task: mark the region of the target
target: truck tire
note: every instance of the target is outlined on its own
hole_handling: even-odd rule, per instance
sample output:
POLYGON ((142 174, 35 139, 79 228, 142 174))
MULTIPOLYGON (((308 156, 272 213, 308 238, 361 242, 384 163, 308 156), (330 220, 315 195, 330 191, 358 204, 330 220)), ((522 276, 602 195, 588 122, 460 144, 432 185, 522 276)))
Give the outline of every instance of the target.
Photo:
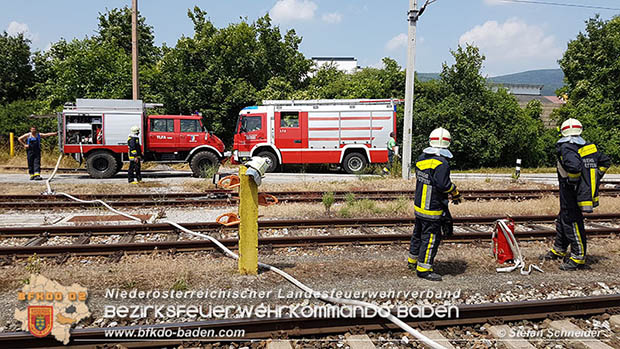
POLYGON ((89 174, 92 178, 109 178, 114 176, 118 171, 117 169, 119 162, 116 157, 112 154, 108 152, 104 151, 97 151, 87 156, 86 162, 86 167, 89 174))
POLYGON ((367 161, 365 156, 360 153, 355 152, 347 154, 345 157, 342 164, 343 168, 347 173, 352 174, 356 174, 362 172, 367 166, 367 161))
POLYGON ((219 168, 219 161, 217 156, 211 152, 207 151, 203 151, 193 156, 190 162, 190 167, 192 170, 194 177, 206 177, 210 175, 215 174, 219 168), (210 171, 216 171, 211 174, 210 171), (213 170, 208 169, 213 167, 213 170))
POLYGON ((277 172, 279 168, 279 162, 277 157, 273 152, 267 151, 263 151, 259 153, 256 155, 267 159, 267 163, 269 164, 268 168, 266 170, 267 173, 277 172))
POLYGON ((120 172, 123 166, 123 162, 119 159, 117 157, 117 160, 116 173, 120 172))

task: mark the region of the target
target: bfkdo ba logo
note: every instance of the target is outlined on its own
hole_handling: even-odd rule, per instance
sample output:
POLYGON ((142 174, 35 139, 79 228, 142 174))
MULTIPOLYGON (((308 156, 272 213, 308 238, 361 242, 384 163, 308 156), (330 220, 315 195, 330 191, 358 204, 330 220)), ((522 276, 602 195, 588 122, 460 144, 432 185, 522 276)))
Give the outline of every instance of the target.
POLYGON ((52 330, 53 326, 53 306, 28 306, 28 329, 34 336, 39 337, 44 337, 48 335, 52 330))
POLYGON ((20 322, 22 331, 28 331, 36 337, 52 336, 64 344, 69 344, 71 328, 84 319, 88 318, 91 314, 86 304, 88 293, 87 289, 75 283, 69 286, 64 286, 54 280, 50 280, 39 274, 32 274, 27 284, 17 293, 18 306, 14 313, 14 318, 20 322))

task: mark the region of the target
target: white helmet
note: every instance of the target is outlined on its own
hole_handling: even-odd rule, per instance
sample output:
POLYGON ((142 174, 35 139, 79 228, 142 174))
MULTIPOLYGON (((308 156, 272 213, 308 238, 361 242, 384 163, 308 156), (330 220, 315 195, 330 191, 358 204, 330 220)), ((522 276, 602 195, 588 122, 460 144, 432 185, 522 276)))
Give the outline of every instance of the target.
POLYGON ((140 128, 137 126, 132 126, 130 130, 131 134, 138 135, 140 132, 140 128))
POLYGON ((582 124, 576 119, 572 118, 570 118, 562 123, 561 128, 561 133, 564 137, 571 136, 577 136, 581 135, 583 128, 582 124))
POLYGON ((451 141, 451 136, 448 130, 441 128, 437 128, 431 132, 429 138, 429 142, 431 147, 440 148, 449 148, 451 141))

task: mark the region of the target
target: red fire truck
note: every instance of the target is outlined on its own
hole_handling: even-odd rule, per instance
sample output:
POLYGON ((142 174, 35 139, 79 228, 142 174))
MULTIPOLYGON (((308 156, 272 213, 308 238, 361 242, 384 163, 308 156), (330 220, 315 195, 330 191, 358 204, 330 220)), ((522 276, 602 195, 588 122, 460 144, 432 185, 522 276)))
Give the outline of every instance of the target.
POLYGON ((124 162, 128 161, 128 136, 133 125, 141 128, 140 136, 145 161, 164 163, 189 163, 194 176, 204 176, 208 167, 217 167, 226 157, 223 142, 216 136, 208 132, 202 124, 201 116, 197 115, 184 116, 180 115, 146 115, 147 109, 162 105, 146 104, 139 100, 83 99, 78 99, 75 104, 66 104, 62 113, 58 113, 59 144, 61 152, 72 155, 78 162, 85 160, 88 173, 94 178, 109 178, 119 172, 124 162))
POLYGON ((369 163, 386 163, 388 159, 387 143, 389 139, 389 134, 396 131, 396 106, 401 100, 384 100, 273 100, 263 101, 263 106, 252 106, 241 110, 234 138, 233 157, 234 162, 241 162, 253 156, 266 157, 269 164, 268 172, 277 171, 282 164, 340 164, 347 173, 358 173, 366 168, 369 163))

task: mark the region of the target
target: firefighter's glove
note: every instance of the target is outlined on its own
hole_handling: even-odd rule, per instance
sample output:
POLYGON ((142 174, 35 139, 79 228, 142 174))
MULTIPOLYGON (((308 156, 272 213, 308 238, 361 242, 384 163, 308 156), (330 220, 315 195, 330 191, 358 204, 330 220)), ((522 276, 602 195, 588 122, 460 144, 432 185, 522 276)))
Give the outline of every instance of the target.
POLYGON ((462 201, 462 196, 460 192, 456 189, 452 192, 451 197, 452 195, 452 203, 456 205, 460 204, 462 201))
POLYGON ((453 221, 451 215, 448 211, 444 211, 444 214, 442 215, 441 222, 441 227, 442 235, 445 237, 451 237, 453 234, 453 221))

